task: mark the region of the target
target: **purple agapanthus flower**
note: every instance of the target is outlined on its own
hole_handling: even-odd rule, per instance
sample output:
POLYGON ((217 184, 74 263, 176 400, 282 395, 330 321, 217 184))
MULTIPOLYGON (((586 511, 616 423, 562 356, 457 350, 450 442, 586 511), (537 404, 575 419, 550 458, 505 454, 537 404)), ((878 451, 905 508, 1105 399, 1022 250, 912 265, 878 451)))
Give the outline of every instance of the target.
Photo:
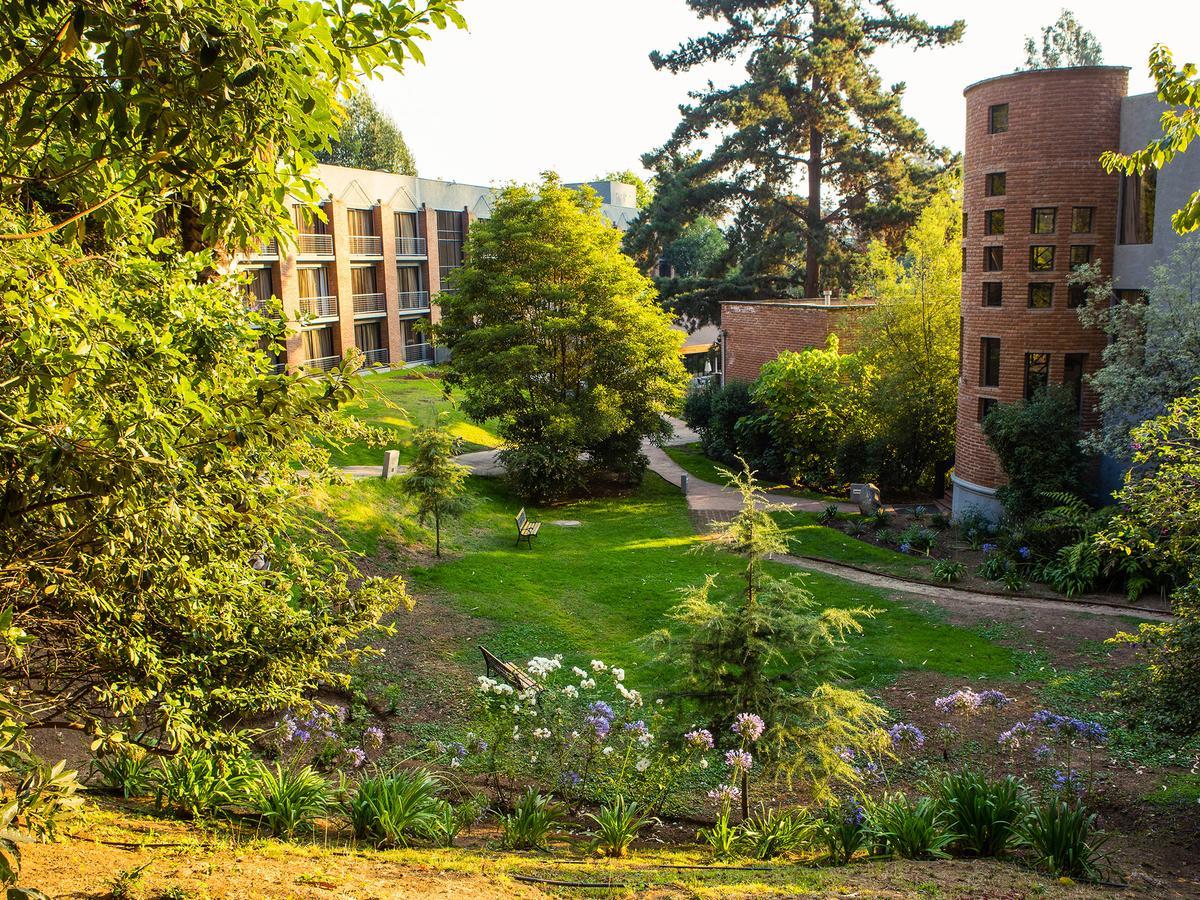
POLYGON ((367 762, 368 754, 361 748, 353 747, 347 749, 345 752, 354 768, 360 768, 367 762))
POLYGON ((887 730, 894 747, 908 746, 918 750, 925 745, 925 737, 920 728, 913 724, 907 723, 896 723, 887 730))
POLYGON ((607 737, 611 729, 611 719, 598 715, 591 715, 585 718, 585 723, 591 727, 597 740, 602 740, 607 737))
POLYGON ((984 555, 987 555, 996 551, 999 549, 997 544, 993 543, 984 543, 981 548, 984 555))
POLYGON ((379 726, 371 726, 364 731, 364 745, 376 749, 382 747, 384 740, 384 732, 379 726))
POLYGON ((741 795, 740 789, 734 785, 725 784, 708 791, 707 795, 710 799, 715 800, 723 804, 735 803, 740 799, 741 795))
POLYGON ((991 689, 987 689, 977 694, 979 707, 986 707, 994 709, 1000 709, 1014 702, 1012 699, 999 690, 991 689))
POLYGON ((606 719, 611 722, 614 717, 614 711, 608 703, 598 700, 589 705, 588 711, 591 716, 601 717, 606 719))
POLYGON ((1054 790, 1060 793, 1081 795, 1084 792, 1085 786, 1077 776, 1060 771, 1056 771, 1054 777, 1053 786, 1054 790))
POLYGON ((935 700, 934 705, 940 711, 947 714, 956 713, 970 714, 978 711, 980 704, 980 696, 967 687, 949 695, 935 700))
POLYGON ((749 751, 732 749, 725 753, 725 762, 727 766, 739 773, 749 772, 753 764, 753 759, 749 751))
POLYGON ((638 737, 647 735, 649 731, 644 721, 639 720, 626 723, 624 727, 625 732, 638 737))
POLYGON ((561 774, 559 781, 564 787, 573 787, 577 785, 582 781, 582 777, 579 773, 571 771, 566 771, 561 774))
POLYGON ((1027 546, 1022 546, 1018 549, 1018 553, 1022 560, 1026 560, 1030 559, 1031 555, 1031 549, 1027 546))
POLYGON ((1041 744, 1035 748, 1033 752, 1035 757, 1039 761, 1045 761, 1049 759, 1053 756, 1053 749, 1049 746, 1045 744, 1041 744))
POLYGON ((844 823, 852 826, 859 827, 864 824, 866 817, 866 812, 864 808, 861 804, 852 801, 847 808, 844 818, 844 823))
POLYGON ((755 742, 761 737, 765 730, 765 721, 759 716, 752 713, 740 713, 735 718, 731 730, 749 742, 755 742))
POLYGON ((711 750, 714 746, 714 740, 712 734, 706 729, 697 729, 684 734, 684 742, 695 749, 706 750, 711 750))
POLYGON ((1009 729, 1000 734, 998 738, 998 744, 1006 749, 1013 750, 1019 749, 1024 743, 1032 737, 1034 730, 1032 726, 1024 722, 1018 722, 1009 729))

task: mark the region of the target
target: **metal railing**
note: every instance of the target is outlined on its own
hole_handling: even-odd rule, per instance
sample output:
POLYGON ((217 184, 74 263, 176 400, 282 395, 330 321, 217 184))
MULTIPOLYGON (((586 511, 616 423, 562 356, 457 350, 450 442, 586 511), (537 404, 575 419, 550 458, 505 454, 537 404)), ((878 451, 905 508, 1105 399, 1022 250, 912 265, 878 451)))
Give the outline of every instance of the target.
POLYGON ((264 242, 258 249, 251 253, 251 258, 256 259, 271 259, 279 257, 279 248, 277 239, 271 239, 264 242))
POLYGON ((299 233, 297 237, 297 251, 299 255, 333 256, 333 235, 327 234, 299 233))
POLYGON ((380 348, 378 349, 362 351, 364 358, 364 365, 373 366, 381 366, 389 364, 389 352, 387 348, 380 348))
POLYGON ((410 237, 398 236, 396 239, 396 254, 399 256, 423 256, 427 255, 427 248, 426 239, 421 237, 410 237))
POLYGON ((353 308, 355 316, 376 315, 386 314, 386 298, 384 293, 371 293, 367 294, 353 294, 353 308))
POLYGON ((341 356, 330 356, 319 358, 306 360, 304 364, 304 368, 313 371, 327 372, 335 368, 341 363, 341 356))
POLYGON ((382 238, 374 235, 349 235, 350 255, 359 256, 382 256, 382 238))
POLYGON ((431 343, 416 344, 406 345, 404 349, 405 361, 407 363, 428 362, 433 360, 433 349, 431 343))
POLYGON ((317 296, 313 297, 299 297, 299 308, 301 313, 306 316, 319 319, 338 317, 338 304, 336 296, 317 296))
POLYGON ((428 291, 410 291, 398 293, 399 307, 403 310, 425 310, 429 308, 430 304, 430 297, 428 291))

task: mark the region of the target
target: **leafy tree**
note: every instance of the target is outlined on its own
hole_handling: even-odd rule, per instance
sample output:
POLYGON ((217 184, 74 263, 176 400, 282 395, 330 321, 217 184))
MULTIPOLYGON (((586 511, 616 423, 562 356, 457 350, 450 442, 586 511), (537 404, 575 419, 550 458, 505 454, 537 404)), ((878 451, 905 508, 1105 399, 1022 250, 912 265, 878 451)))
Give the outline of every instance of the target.
POLYGON ((743 505, 735 517, 712 533, 713 543, 744 558, 743 584, 735 590, 719 593, 715 576, 685 590, 682 601, 666 614, 672 624, 649 639, 680 673, 667 692, 693 709, 715 732, 726 729, 738 713, 751 712, 762 717, 767 728, 758 746, 766 770, 790 779, 809 778, 820 795, 833 780, 853 783, 859 777, 839 752, 847 748, 876 752, 881 748, 879 725, 887 714, 860 691, 844 688, 847 639, 862 632, 863 620, 874 617, 876 609, 823 607, 798 578, 778 579, 764 572, 764 562, 773 554, 787 552, 787 543, 770 507, 763 504, 751 470, 745 464, 740 474, 729 473, 730 485, 740 493, 743 505))
POLYGON ((983 430, 989 445, 996 454, 1008 481, 996 491, 1007 514, 1017 521, 1024 521, 1057 504, 1049 495, 1053 493, 1080 496, 1086 493, 1083 476, 1085 463, 1079 451, 1079 419, 1071 392, 1059 387, 1038 390, 1031 400, 1018 404, 999 404, 988 413, 983 422, 983 430))
POLYGON ((7 124, 0 146, 0 371, 0 591, 29 642, 21 659, 5 658, 0 674, 31 726, 76 726, 114 743, 123 731, 148 732, 165 750, 190 742, 238 743, 245 723, 280 706, 301 705, 316 686, 329 682, 384 612, 409 601, 401 581, 362 577, 351 558, 317 529, 304 497, 328 477, 328 455, 308 442, 311 431, 346 436, 333 412, 352 396, 353 359, 323 382, 269 373, 285 332, 279 318, 247 312, 240 280, 220 274, 206 242, 257 243, 263 235, 289 236, 288 193, 310 196, 313 153, 333 136, 343 78, 411 59, 427 26, 460 21, 453 0, 364 2, 350 10, 288 1, 268 4, 247 0, 194 4, 150 1, 131 7, 0 4, 4 68, 0 108, 7 124))
POLYGON ((615 181, 630 185, 635 188, 636 204, 637 209, 641 210, 646 208, 654 197, 654 186, 630 169, 615 171, 599 177, 597 181, 615 181))
POLYGON ((440 558, 440 525, 443 517, 457 514, 463 507, 463 497, 470 468, 453 460, 458 440, 441 425, 417 430, 413 438, 415 456, 401 480, 403 491, 416 502, 419 520, 423 523, 432 516, 435 528, 435 555, 440 558))
POLYGON ((752 399, 762 411, 767 427, 784 455, 789 477, 811 487, 830 488, 860 476, 864 449, 875 428, 870 409, 875 371, 855 354, 840 354, 837 335, 831 335, 825 349, 809 349, 799 352, 784 351, 762 367, 759 378, 751 390, 752 399))
POLYGON ((473 224, 466 246, 464 266, 454 274, 455 293, 436 332, 451 353, 446 383, 463 389, 463 409, 476 421, 495 418, 505 442, 504 461, 511 477, 524 493, 541 500, 577 491, 590 468, 615 473, 626 480, 639 480, 647 463, 639 448, 642 438, 659 439, 670 433, 663 415, 679 405, 687 379, 679 354, 680 335, 671 329, 669 316, 656 305, 652 284, 620 250, 620 234, 603 219, 595 192, 566 190, 556 176, 548 173, 540 184, 530 187, 512 186, 501 190, 490 219, 473 224))
POLYGON ((959 319, 961 284, 961 180, 948 177, 906 234, 904 254, 896 258, 881 241, 871 242, 862 290, 876 301, 861 327, 863 342, 857 354, 876 370, 872 401, 879 431, 876 450, 882 483, 889 486, 912 488, 930 479, 936 466, 953 455, 957 404, 959 319))
POLYGON ((1040 49, 1033 37, 1028 37, 1025 42, 1026 62, 1024 68, 1028 70, 1069 67, 1102 65, 1102 49, 1094 34, 1083 28, 1070 10, 1063 8, 1056 23, 1042 28, 1040 49))
POLYGON ((320 162, 343 166, 382 171, 411 176, 417 175, 415 160, 396 122, 376 105, 370 94, 364 90, 354 95, 346 107, 345 119, 339 127, 337 137, 328 150, 320 152, 317 157, 320 162))
POLYGON ((1138 645, 1146 666, 1146 678, 1134 682, 1123 694, 1128 702, 1165 719, 1172 729, 1192 736, 1200 732, 1200 684, 1195 676, 1200 669, 1200 490, 1200 393, 1174 400, 1165 413, 1134 428, 1134 458, 1123 488, 1115 495, 1122 508, 1111 528, 1100 535, 1100 542, 1117 551, 1146 559, 1153 566, 1175 566, 1183 575, 1180 588, 1173 594, 1174 622, 1142 624, 1136 634, 1122 634, 1117 639, 1138 645))
POLYGON ((1089 302, 1079 310, 1085 324, 1107 331, 1110 340, 1103 352, 1103 367, 1087 381, 1099 393, 1100 427, 1085 439, 1088 448, 1122 459, 1131 458, 1130 432, 1138 423, 1163 414, 1172 400, 1193 393, 1200 382, 1200 238, 1192 236, 1181 241, 1166 264, 1152 269, 1152 284, 1144 301, 1115 302, 1111 282, 1097 282, 1098 265, 1078 274, 1080 280, 1093 282, 1088 291, 1089 302))
POLYGON ((666 247, 662 258, 674 268, 676 277, 681 278, 703 277, 709 275, 726 253, 728 244, 723 232, 711 218, 699 217, 684 228, 679 236, 666 247))
POLYGON ((933 27, 916 16, 897 13, 892 3, 866 0, 688 0, 696 14, 721 26, 668 52, 651 54, 654 67, 679 73, 716 60, 745 59, 746 79, 738 84, 696 92, 668 142, 642 159, 659 177, 658 194, 627 243, 641 258, 652 260, 699 215, 731 222, 727 235, 737 265, 723 284, 688 297, 691 308, 710 314, 704 294, 774 295, 800 288, 805 296, 816 296, 836 279, 823 277, 823 267, 843 267, 861 235, 908 225, 945 155, 933 147, 920 127, 901 111, 902 83, 886 89, 869 59, 878 48, 906 44, 918 47, 950 44, 961 38, 963 22, 933 27))
MULTIPOLYGON (((1159 43, 1151 51, 1149 62, 1150 72, 1155 81, 1159 99, 1168 106, 1162 115, 1163 136, 1151 142, 1144 148, 1128 155, 1110 151, 1104 152, 1099 160, 1108 172, 1120 171, 1126 174, 1142 173, 1149 168, 1160 169, 1186 150, 1190 142, 1200 137, 1200 81, 1195 64, 1189 63, 1176 70, 1171 51, 1159 43)), ((1172 215, 1172 225, 1181 235, 1200 228, 1200 188, 1172 215)))

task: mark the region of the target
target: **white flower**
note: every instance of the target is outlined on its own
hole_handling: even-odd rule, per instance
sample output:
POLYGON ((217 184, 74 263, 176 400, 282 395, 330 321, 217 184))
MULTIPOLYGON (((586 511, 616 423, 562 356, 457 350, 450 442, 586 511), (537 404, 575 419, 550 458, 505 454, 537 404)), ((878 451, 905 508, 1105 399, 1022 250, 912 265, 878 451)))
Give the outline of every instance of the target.
POLYGON ((534 753, 530 755, 530 761, 531 763, 535 763, 537 762, 539 757, 537 753, 534 753))
POLYGON ((482 675, 477 677, 480 692, 485 694, 493 691, 497 685, 496 681, 485 675, 482 675))
POLYGON ((512 734, 513 738, 519 737, 520 731, 519 726, 514 726, 512 734))
POLYGON ((662 706, 664 702, 662 698, 659 698, 655 700, 656 705, 662 706))
POLYGON ((578 740, 581 734, 577 731, 571 731, 570 736, 571 740, 578 740))
POLYGON ((643 772, 650 767, 650 762, 648 758, 640 757, 635 764, 635 769, 639 772, 643 772))
POLYGON ((582 689, 592 689, 596 687, 596 683, 594 678, 586 678, 581 681, 579 687, 582 689))
POLYGON ((577 666, 572 667, 572 671, 577 677, 582 678, 586 677, 586 671, 577 666))
POLYGON ((628 689, 619 682, 615 685, 619 694, 633 706, 640 706, 642 702, 641 694, 637 691, 628 689))
POLYGON ((451 768, 457 768, 461 766, 461 760, 456 757, 451 759, 450 764, 451 768))
POLYGON ((512 711, 514 715, 520 714, 522 707, 518 704, 513 704, 512 711))
POLYGON ((708 758, 701 758, 699 764, 701 769, 706 769, 709 764, 708 758))
POLYGON ((562 693, 566 696, 573 699, 578 697, 579 689, 574 685, 565 685, 562 689, 562 693))
POLYGON ((602 751, 602 755, 606 756, 610 756, 614 752, 614 748, 610 746, 605 746, 602 751))
POLYGON ((543 728, 537 728, 533 730, 532 734, 535 738, 542 739, 546 739, 550 737, 551 733, 549 729, 543 728))
POLYGON ((591 667, 593 671, 597 673, 605 671, 607 667, 606 664, 599 660, 593 659, 591 662, 591 667))
POLYGON ((614 678, 619 682, 623 681, 625 674, 624 670, 620 668, 614 667, 611 671, 614 678))
POLYGON ((650 732, 638 735, 636 741, 643 747, 647 747, 655 740, 650 732))
POLYGON ((502 682, 500 683, 495 683, 493 689, 496 694, 505 695, 514 695, 514 690, 511 685, 502 682))
POLYGON ((561 657, 557 657, 550 659, 543 657, 535 657, 528 662, 527 667, 529 672, 536 677, 544 678, 561 667, 561 657))

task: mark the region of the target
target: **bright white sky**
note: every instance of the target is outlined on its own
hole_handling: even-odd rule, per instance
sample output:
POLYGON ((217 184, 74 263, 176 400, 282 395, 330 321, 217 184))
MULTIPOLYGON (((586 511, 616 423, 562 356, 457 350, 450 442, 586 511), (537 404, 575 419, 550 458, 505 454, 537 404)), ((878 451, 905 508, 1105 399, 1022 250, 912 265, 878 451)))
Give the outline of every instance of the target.
MULTIPOLYGON (((640 168, 640 154, 662 143, 678 121, 677 106, 710 78, 719 84, 733 81, 739 70, 722 65, 679 75, 655 71, 647 58, 651 49, 670 50, 681 40, 709 29, 679 0, 461 0, 471 30, 438 32, 425 48, 427 64, 369 83, 374 98, 400 123, 423 176, 479 184, 534 180, 542 170, 555 169, 567 181, 589 180, 611 169, 640 168)), ((968 22, 963 42, 949 49, 886 49, 875 58, 886 83, 907 82, 905 106, 939 144, 961 151, 964 125, 963 87, 977 80, 1011 71, 1024 61, 1023 40, 1056 19, 1063 3, 1027 0, 897 0, 898 8, 941 24, 962 16, 968 22)), ((1145 63, 1154 42, 1170 45, 1177 62, 1200 62, 1200 4, 1191 0, 1074 0, 1075 15, 1102 43, 1105 63, 1130 66, 1130 93, 1152 90, 1145 63)))

